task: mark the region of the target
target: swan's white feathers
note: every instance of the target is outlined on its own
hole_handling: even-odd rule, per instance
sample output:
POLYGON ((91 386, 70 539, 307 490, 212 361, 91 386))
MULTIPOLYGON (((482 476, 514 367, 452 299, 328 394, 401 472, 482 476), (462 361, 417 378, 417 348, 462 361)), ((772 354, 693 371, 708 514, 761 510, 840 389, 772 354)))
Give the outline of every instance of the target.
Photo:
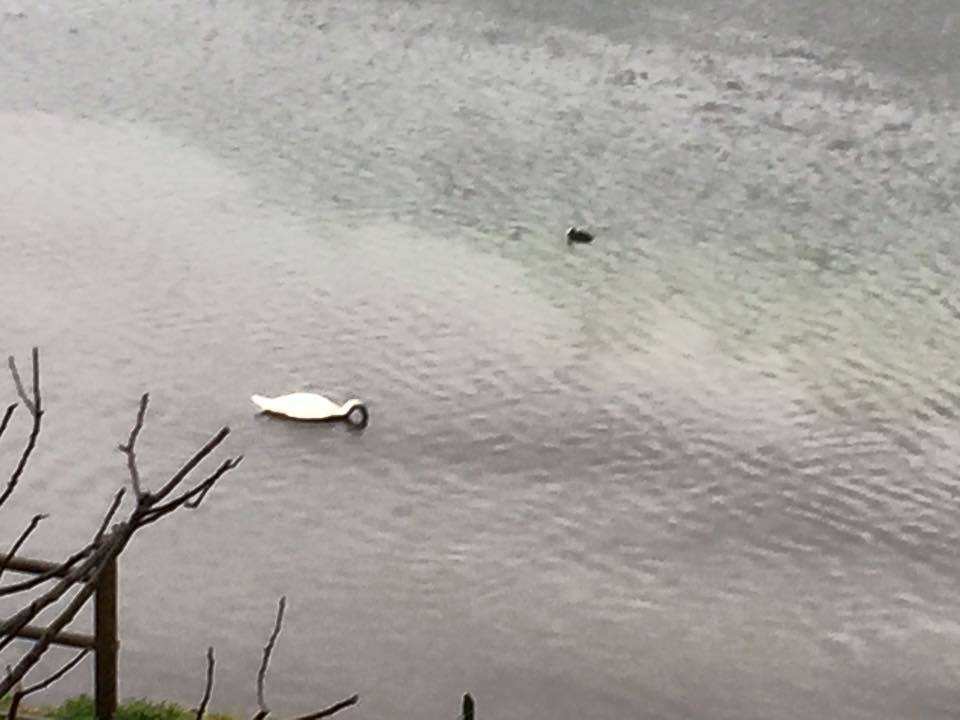
POLYGON ((349 401, 342 406, 331 400, 318 394, 298 392, 270 398, 259 395, 253 395, 250 400, 262 410, 300 420, 320 420, 336 417, 344 417, 357 401, 349 401))

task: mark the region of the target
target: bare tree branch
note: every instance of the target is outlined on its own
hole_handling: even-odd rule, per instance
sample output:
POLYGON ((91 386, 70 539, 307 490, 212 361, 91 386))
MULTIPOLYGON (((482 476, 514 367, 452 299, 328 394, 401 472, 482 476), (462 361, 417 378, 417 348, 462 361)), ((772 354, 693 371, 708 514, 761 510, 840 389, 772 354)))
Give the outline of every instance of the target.
POLYGON ((109 524, 119 507, 125 494, 125 488, 120 488, 116 494, 107 513, 103 519, 99 528, 93 540, 92 545, 99 543, 107 529, 109 524))
POLYGON ((215 659, 214 656, 214 649, 212 646, 207 649, 207 667, 205 687, 202 699, 197 711, 195 720, 202 720, 212 693, 214 678, 215 659))
MULTIPOLYGON (((42 595, 36 598, 28 605, 0 624, 0 651, 9 645, 20 631, 43 610, 57 601, 70 590, 72 586, 82 581, 88 582, 91 574, 96 578, 96 572, 103 567, 105 555, 112 551, 115 544, 115 536, 112 541, 101 544, 83 563, 74 568, 53 587, 42 595)), ((4 692, 0 691, 0 697, 4 692)))
MULTIPOLYGON (((18 396, 32 415, 36 415, 39 405, 33 401, 28 397, 17 368, 15 358, 12 354, 8 359, 8 364, 15 386, 18 396)), ((34 372, 36 375, 37 369, 37 347, 33 349, 34 364, 34 372)), ((35 377, 34 386, 34 400, 36 399, 37 393, 37 382, 35 377)))
POLYGON ((33 419, 33 424, 27 444, 12 475, 11 476, 5 489, 0 496, 0 507, 4 504, 16 487, 31 455, 34 450, 40 431, 43 412, 41 405, 40 389, 39 356, 38 348, 34 347, 32 352, 33 368, 33 399, 28 398, 17 370, 14 357, 10 356, 8 362, 18 394, 31 412, 33 419))
POLYGON ((14 557, 28 538, 36 529, 40 522, 49 516, 46 514, 38 514, 33 517, 28 525, 15 542, 6 557, 0 557, 0 576, 1 578, 6 568, 7 562, 14 557))
POLYGON ((47 688, 55 682, 63 677, 78 665, 84 658, 91 649, 85 648, 78 653, 67 663, 54 673, 40 682, 21 690, 16 690, 13 694, 7 716, 8 720, 16 720, 18 708, 23 698, 29 695, 47 688))
MULTIPOLYGON (((68 573, 75 564, 89 556, 100 542, 110 523, 117 511, 125 494, 125 488, 121 488, 116 494, 98 530, 91 543, 74 553, 56 567, 21 582, 0 587, 0 597, 8 596, 31 589, 48 581, 68 573)), ((11 552, 8 556, 0 557, 0 569, 4 566, 15 553, 11 552)))
MULTIPOLYGON (((16 720, 16 707, 19 703, 12 702, 10 707, 8 709, 7 720, 16 720)), ((21 692, 22 687, 19 681, 14 687, 14 697, 21 692)), ((12 671, 9 664, 6 669, 8 678, 11 675, 12 671)))
POLYGON ((193 488, 174 499, 163 504, 151 507, 143 512, 137 522, 142 525, 149 524, 174 511, 181 507, 195 509, 215 483, 228 471, 236 467, 243 459, 242 455, 223 462, 219 468, 210 476, 193 488))
POLYGON ((1 438, 6 429, 14 412, 18 406, 18 403, 13 403, 7 407, 3 417, 0 421, 0 436, 1 438))
MULTIPOLYGON (((0 586, 0 597, 9 597, 52 582, 43 593, 33 598, 11 616, 0 620, 0 652, 8 647, 24 628, 55 603, 65 603, 28 649, 0 680, 0 698, 15 690, 13 715, 24 696, 49 686, 82 661, 83 652, 60 670, 34 686, 21 690, 20 683, 91 598, 106 567, 119 556, 140 528, 181 508, 197 508, 215 484, 242 461, 242 456, 223 461, 211 475, 167 501, 162 502, 181 488, 195 470, 229 436, 230 428, 224 427, 212 437, 153 495, 145 490, 137 464, 136 443, 144 426, 150 396, 146 393, 141 397, 136 419, 128 439, 118 447, 125 454, 136 503, 125 520, 110 527, 123 502, 125 489, 121 488, 114 496, 92 540, 61 563, 26 580, 0 586)), ((8 430, 17 407, 22 404, 31 412, 32 424, 28 440, 5 487, 0 486, 0 505, 4 504, 16 489, 36 448, 44 414, 40 383, 39 350, 35 347, 32 352, 32 383, 25 385, 13 356, 9 358, 8 364, 20 403, 10 404, 0 415, 0 437, 8 430)), ((258 681, 258 701, 268 714, 263 698, 263 684, 272 651, 281 628, 285 602, 284 597, 280 602, 275 628, 268 643, 258 681)), ((7 555, 0 554, 0 578, 12 558, 19 552, 45 516, 38 514, 18 537, 7 555)), ((207 684, 196 720, 203 720, 212 691, 215 662, 212 647, 208 652, 207 684)))
MULTIPOLYGON (((286 605, 286 596, 280 598, 273 630, 263 650, 263 657, 257 673, 257 692, 258 712, 254 715, 254 720, 263 720, 271 713, 265 702, 265 678, 276 642, 281 631, 286 605)), ((359 695, 355 694, 326 708, 293 718, 292 720, 321 720, 358 703, 359 695)), ((209 647, 207 653, 207 670, 204 694, 201 703, 196 712, 195 720, 202 720, 211 695, 214 676, 214 661, 213 648, 209 647)))
POLYGON ((319 720, 322 718, 328 717, 348 707, 355 705, 359 700, 359 695, 355 694, 337 703, 319 711, 296 717, 292 720, 319 720))
POLYGON ((142 429, 149 399, 149 393, 144 393, 141 397, 138 413, 127 443, 118 445, 119 450, 125 453, 132 485, 138 504, 144 503, 149 496, 142 493, 140 478, 136 460, 135 446, 138 435, 142 429))
POLYGON ((279 601, 275 623, 273 630, 263 651, 262 661, 258 670, 256 687, 257 689, 257 699, 259 711, 255 716, 255 720, 263 720, 270 712, 265 703, 264 692, 265 677, 276 641, 282 627, 282 623, 286 605, 286 596, 282 596, 279 601))
MULTIPOLYGON (((0 597, 12 595, 30 589, 69 572, 76 563, 88 557, 94 550, 95 545, 91 544, 76 552, 61 564, 41 574, 21 582, 0 587, 0 597)), ((9 560, 9 557, 4 559, 9 560)))
POLYGON ((213 451, 216 447, 220 445, 230 432, 229 427, 224 427, 189 459, 186 464, 171 477, 158 492, 152 495, 153 501, 158 502, 162 500, 174 490, 201 461, 213 451))
POLYGON ((110 537, 98 551, 95 556, 98 561, 98 570, 85 580, 79 591, 69 603, 46 628, 41 636, 23 656, 14 668, 0 684, 0 697, 6 694, 39 660, 53 642, 56 636, 60 632, 73 620, 95 591, 98 577, 106 563, 120 553, 129 539, 129 531, 110 537))
POLYGON ((202 489, 198 496, 192 499, 184 501, 184 506, 190 509, 195 509, 198 507, 209 490, 224 474, 238 466, 242 461, 244 456, 240 455, 235 458, 230 458, 224 461, 212 475, 205 479, 201 485, 202 489))

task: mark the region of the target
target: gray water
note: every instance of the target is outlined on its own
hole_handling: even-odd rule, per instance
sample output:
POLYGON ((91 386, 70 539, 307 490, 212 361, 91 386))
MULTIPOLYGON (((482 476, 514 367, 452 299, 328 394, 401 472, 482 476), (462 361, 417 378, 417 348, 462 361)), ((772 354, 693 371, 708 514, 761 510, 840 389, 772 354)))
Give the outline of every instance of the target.
MULTIPOLYGON (((89 534, 127 471, 115 445, 127 436, 141 391, 153 394, 139 455, 147 483, 159 484, 223 423, 234 429, 223 451, 247 457, 202 506, 147 530, 122 558, 122 693, 197 702, 207 644, 219 652, 215 707, 245 712, 254 706, 254 673, 281 593, 290 605, 269 681, 269 702, 280 717, 361 693, 353 718, 454 718, 468 689, 484 718, 954 718, 960 698, 960 510, 957 499, 960 293, 956 290, 960 130, 955 91, 957 14, 950 3, 681 2, 269 2, 257 1, 23 3, 0 0, 0 350, 27 359, 31 344, 42 346, 48 412, 41 449, 3 524, 10 539, 33 511, 55 513, 27 549, 54 558, 89 534), (365 432, 291 425, 256 417, 247 397, 304 389, 367 400, 373 420, 365 432), (575 222, 597 230, 594 246, 567 248, 562 231, 575 222)), ((82 672, 51 691, 52 700, 89 687, 82 672)), ((5 437, 0 460, 10 461, 20 444, 5 437)))

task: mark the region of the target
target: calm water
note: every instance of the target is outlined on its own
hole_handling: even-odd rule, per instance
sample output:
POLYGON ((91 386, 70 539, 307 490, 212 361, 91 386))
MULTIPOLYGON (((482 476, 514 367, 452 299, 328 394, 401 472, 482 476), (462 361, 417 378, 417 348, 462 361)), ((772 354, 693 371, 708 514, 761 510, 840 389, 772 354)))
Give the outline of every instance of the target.
MULTIPOLYGON (((254 706, 254 674, 279 594, 290 599, 268 693, 278 715, 302 711, 359 691, 357 718, 455 718, 463 690, 475 693, 481 718, 850 719, 954 717, 960 698, 960 502, 957 498, 960 327, 959 254, 960 118, 955 103, 957 15, 949 3, 874 3, 764 3, 579 3, 310 2, 0 3, 0 350, 26 358, 33 343, 43 347, 48 413, 43 445, 17 503, 4 513, 5 537, 40 508, 56 513, 30 552, 54 557, 88 534, 127 473, 115 445, 126 436, 142 390, 154 397, 139 455, 148 482, 159 484, 222 423, 235 429, 225 450, 248 457, 200 509, 146 531, 122 560, 122 693, 198 700, 206 645, 219 649, 216 706, 243 712, 254 706), (367 432, 290 425, 255 417, 248 395, 303 389, 367 399, 373 418, 367 432), (595 246, 567 248, 561 234, 573 222, 597 229, 595 246)), ((59 695, 86 687, 82 674, 58 687, 59 695)), ((7 438, 0 460, 18 450, 7 438)))

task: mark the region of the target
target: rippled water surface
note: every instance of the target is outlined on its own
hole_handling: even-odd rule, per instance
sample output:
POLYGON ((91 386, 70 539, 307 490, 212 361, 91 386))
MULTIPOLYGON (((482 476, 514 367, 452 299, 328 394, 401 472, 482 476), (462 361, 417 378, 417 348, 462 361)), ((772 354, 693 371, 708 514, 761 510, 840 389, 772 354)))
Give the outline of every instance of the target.
MULTIPOLYGON (((483 718, 953 718, 960 699, 960 510, 957 497, 958 425, 960 116, 946 87, 957 75, 942 49, 957 17, 944 3, 913 14, 894 1, 868 23, 846 4, 751 12, 752 3, 617 4, 338 2, 0 3, 0 326, 4 354, 42 346, 48 412, 41 451, 5 519, 6 535, 40 508, 56 513, 30 552, 53 557, 89 533, 127 472, 115 445, 128 433, 141 391, 153 393, 139 455, 147 483, 159 484, 222 423, 234 428, 226 449, 247 458, 198 511, 150 528, 122 558, 122 692, 197 702, 207 644, 219 649, 216 706, 237 711, 254 707, 254 674, 279 594, 290 604, 268 691, 277 713, 296 713, 359 691, 358 718, 455 718, 461 692, 471 690, 483 718), (303 389, 367 400, 373 419, 366 432, 290 425, 255 416, 248 395, 303 389), (574 222, 597 230, 594 246, 567 247, 562 231, 574 222), (862 23, 864 42, 843 42, 862 23)), ((0 459, 11 460, 19 445, 6 436, 0 459)), ((60 694, 86 687, 79 675, 60 694)))

